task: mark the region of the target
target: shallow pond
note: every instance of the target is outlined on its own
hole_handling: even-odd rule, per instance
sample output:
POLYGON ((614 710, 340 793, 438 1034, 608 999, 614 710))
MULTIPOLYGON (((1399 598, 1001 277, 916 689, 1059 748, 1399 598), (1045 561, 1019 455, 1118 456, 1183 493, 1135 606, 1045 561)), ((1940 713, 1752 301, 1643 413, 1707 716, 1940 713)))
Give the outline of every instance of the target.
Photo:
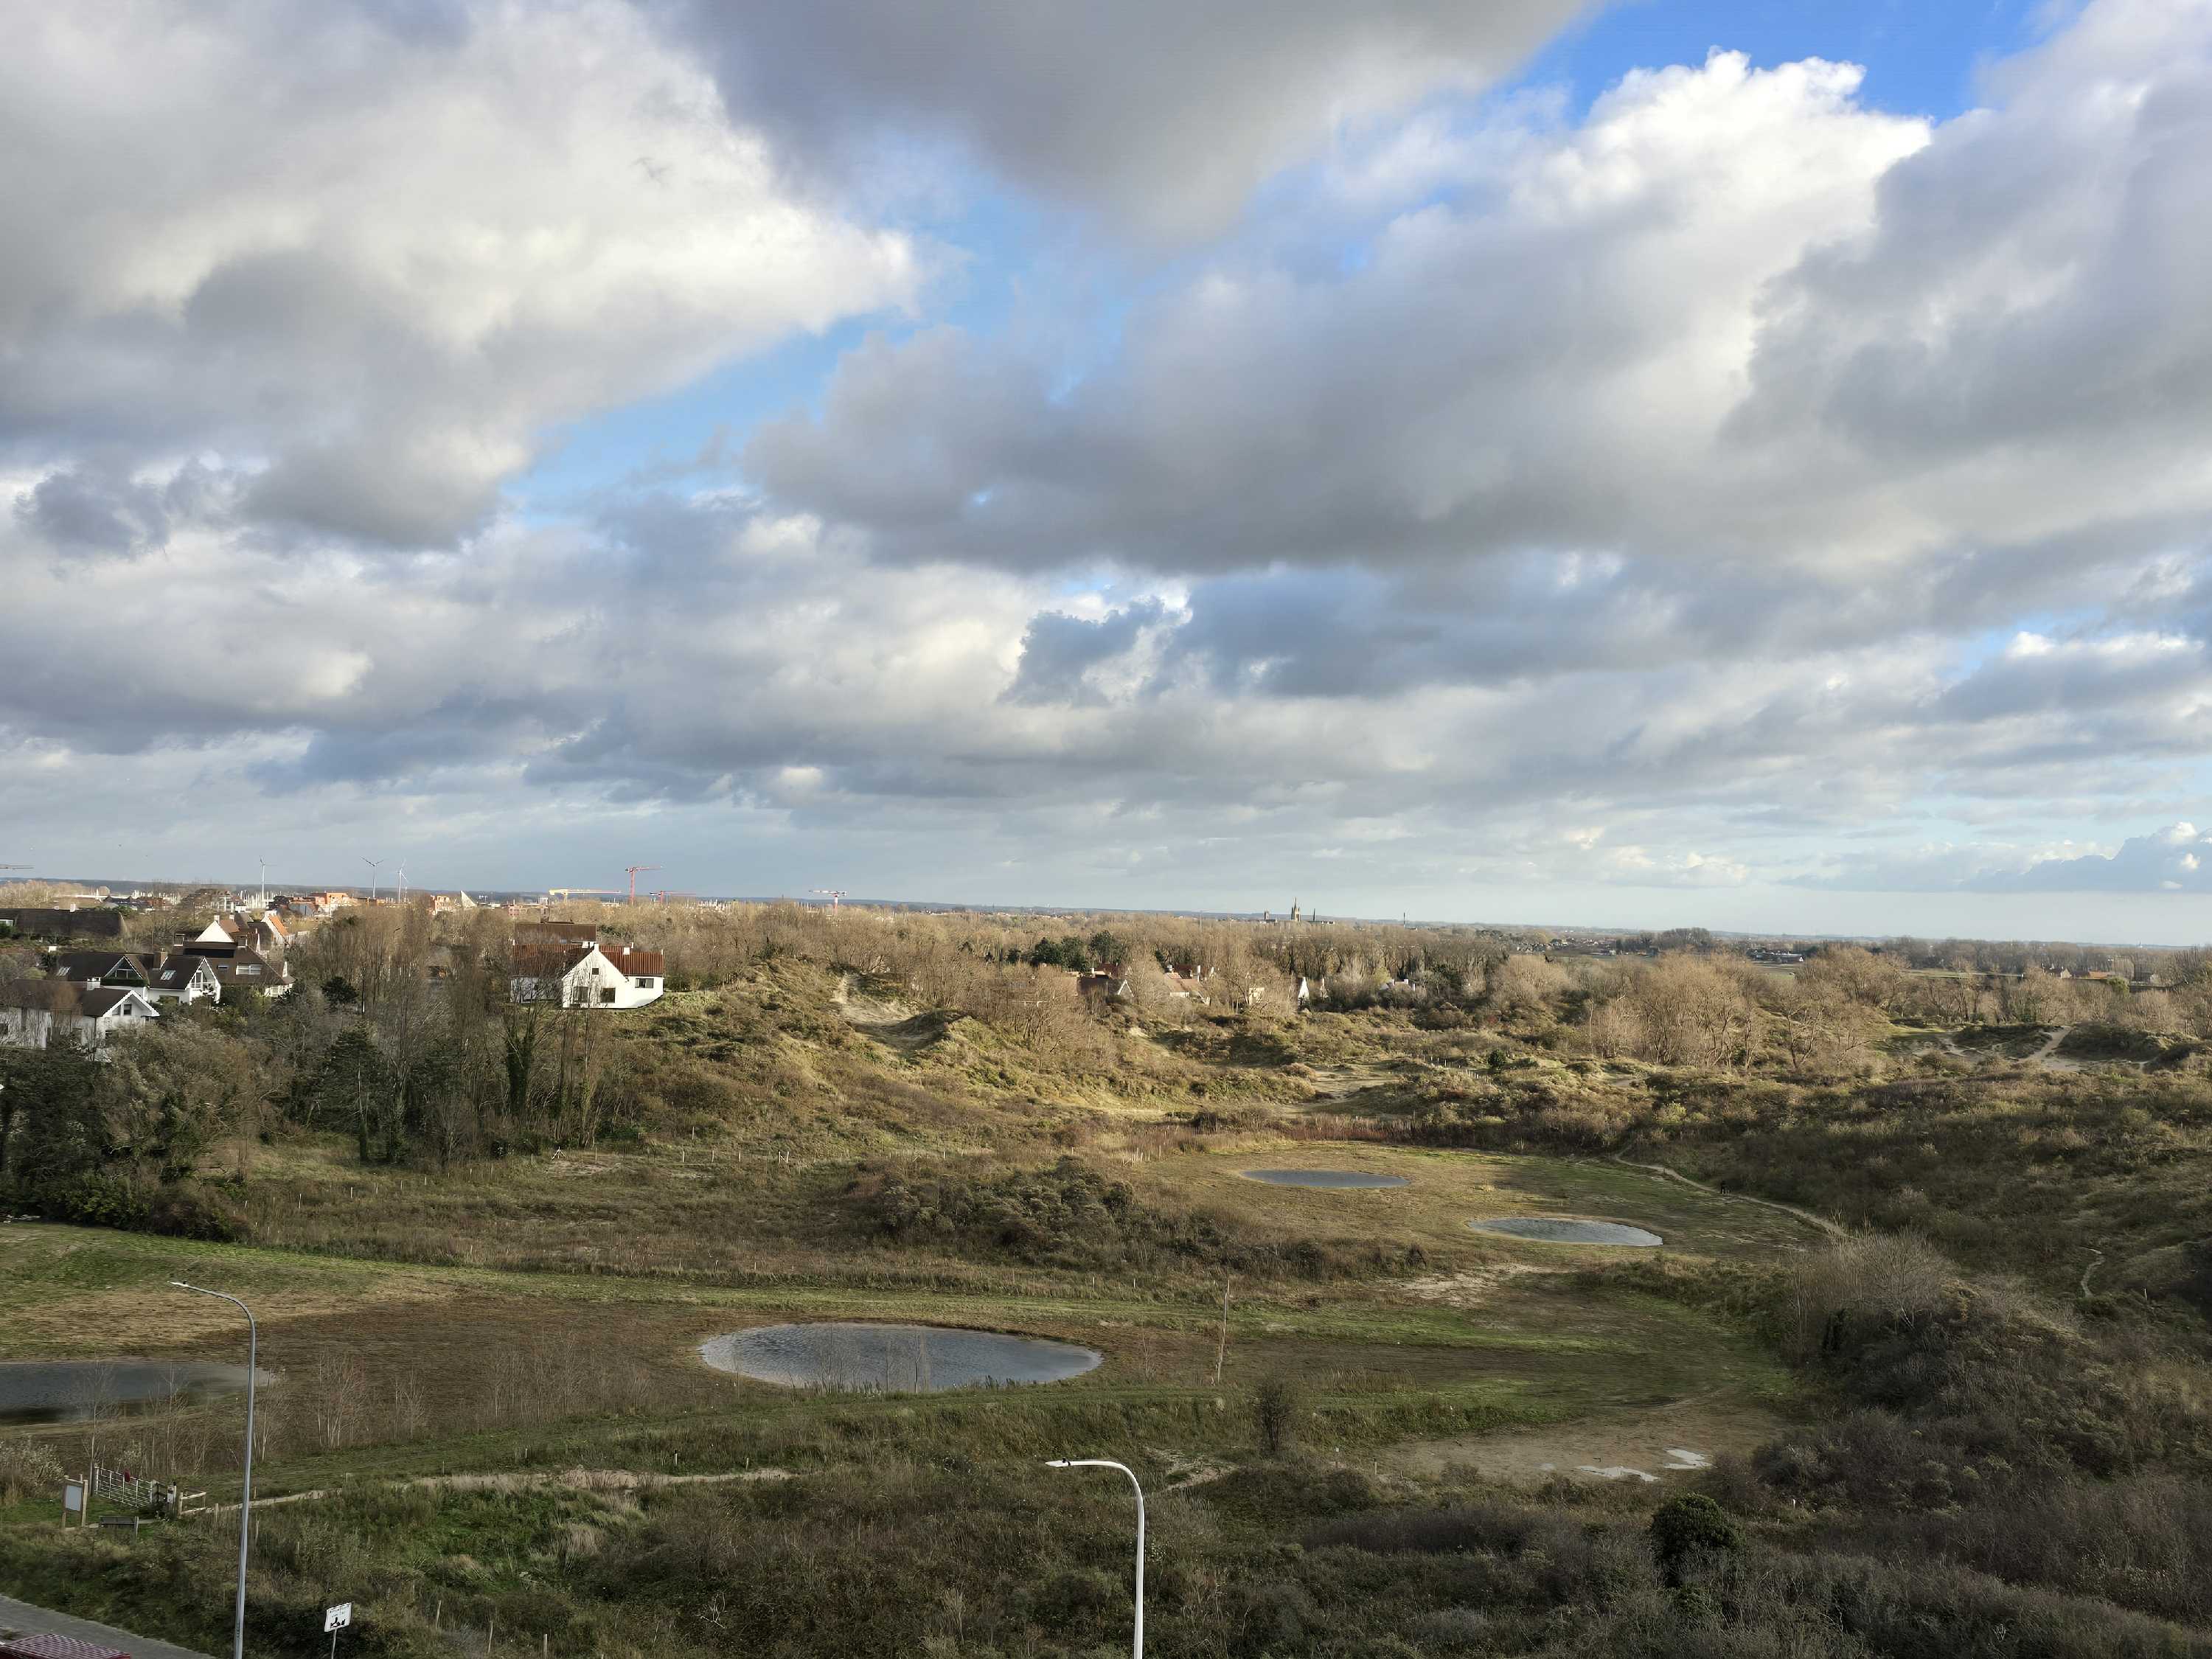
POLYGON ((243 1389, 247 1374, 245 1366, 210 1363, 118 1359, 101 1361, 46 1361, 0 1363, 0 1423, 70 1421, 179 1403, 196 1403, 243 1389))
POLYGON ((1473 1229, 1545 1242, 1615 1245, 1649 1248, 1663 1244, 1662 1237, 1635 1226, 1601 1221, 1553 1218, 1504 1218, 1468 1223, 1473 1229))
POLYGON ((1247 1178, 1273 1185, 1338 1189, 1389 1188, 1407 1186, 1407 1177, 1358 1171, 1323 1170, 1256 1170, 1240 1172, 1247 1178))
POLYGON ((699 1350, 707 1364, 756 1380, 787 1386, 871 1392, 939 1392, 960 1389, 1054 1382, 1080 1376, 1101 1364, 1099 1352, 1072 1344, 1000 1333, 914 1325, 848 1322, 810 1322, 763 1327, 710 1339, 699 1350))

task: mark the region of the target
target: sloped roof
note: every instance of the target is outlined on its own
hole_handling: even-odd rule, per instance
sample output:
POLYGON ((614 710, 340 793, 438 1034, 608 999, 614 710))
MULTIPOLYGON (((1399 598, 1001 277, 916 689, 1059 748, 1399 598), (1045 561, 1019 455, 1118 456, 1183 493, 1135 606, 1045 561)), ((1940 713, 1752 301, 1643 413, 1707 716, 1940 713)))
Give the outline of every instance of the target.
POLYGON ((50 970, 58 976, 76 981, 100 978, 127 963, 143 975, 150 974, 153 959, 131 952, 111 950, 78 949, 58 951, 47 958, 50 970))
POLYGON ((151 978, 150 984, 155 988, 181 991, 188 987, 203 966, 213 967, 210 958, 182 954, 167 957, 151 978))
POLYGON ((136 987, 87 988, 82 991, 82 1011, 86 1016, 95 1018, 103 1018, 114 1012, 117 1007, 140 995, 136 987))
POLYGON ((196 960, 204 961, 214 973, 219 983, 227 987, 237 981, 253 985, 283 981, 286 975, 281 965, 272 963, 256 951, 242 947, 230 957, 196 957, 196 960))
POLYGON ((663 952, 633 949, 623 946, 610 948, 602 945, 602 952, 619 970, 630 976, 653 975, 658 976, 665 975, 665 957, 663 952))

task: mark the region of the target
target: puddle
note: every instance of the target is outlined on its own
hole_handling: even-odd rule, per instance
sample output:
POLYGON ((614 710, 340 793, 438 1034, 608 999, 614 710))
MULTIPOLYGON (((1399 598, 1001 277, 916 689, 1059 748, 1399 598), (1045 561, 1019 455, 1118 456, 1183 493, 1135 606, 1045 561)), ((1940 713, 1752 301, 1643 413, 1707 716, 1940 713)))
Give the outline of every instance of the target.
POLYGON ((1469 1222, 1473 1229, 1546 1242, 1616 1245, 1650 1248, 1663 1244, 1662 1237, 1642 1229, 1617 1223, 1556 1218, 1509 1218, 1469 1222))
POLYGON ((1060 1382, 1086 1373, 1102 1363, 1099 1352, 1076 1345, 1005 1334, 925 1326, 872 1323, 812 1322, 763 1327, 709 1339, 699 1350, 705 1363, 716 1369, 780 1385, 862 1392, 939 1392, 973 1387, 998 1387, 1060 1382))
POLYGON ((1359 1189, 1401 1188, 1409 1184, 1407 1177, 1349 1170, 1258 1170, 1241 1171, 1244 1177, 1273 1185, 1334 1189, 1359 1189))
MULTIPOLYGON (((80 1420, 179 1404, 195 1404, 244 1389, 246 1374, 245 1366, 208 1363, 118 1359, 104 1361, 0 1362, 0 1423, 46 1423, 80 1420)), ((259 1378, 264 1385, 271 1379, 265 1370, 259 1378)))

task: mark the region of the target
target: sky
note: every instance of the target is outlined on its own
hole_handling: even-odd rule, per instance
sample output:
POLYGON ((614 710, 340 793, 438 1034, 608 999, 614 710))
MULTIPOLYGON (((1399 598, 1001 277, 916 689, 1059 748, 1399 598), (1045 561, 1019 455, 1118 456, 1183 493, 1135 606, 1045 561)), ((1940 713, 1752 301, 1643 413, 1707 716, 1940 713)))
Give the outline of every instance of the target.
POLYGON ((2212 935, 2212 0, 1893 1, 1327 0, 118 0, 92 8, 1 0, 0 861, 50 873, 362 883, 370 857, 426 887, 644 886, 1101 908, 1308 910, 1435 920, 2198 942, 2212 935))

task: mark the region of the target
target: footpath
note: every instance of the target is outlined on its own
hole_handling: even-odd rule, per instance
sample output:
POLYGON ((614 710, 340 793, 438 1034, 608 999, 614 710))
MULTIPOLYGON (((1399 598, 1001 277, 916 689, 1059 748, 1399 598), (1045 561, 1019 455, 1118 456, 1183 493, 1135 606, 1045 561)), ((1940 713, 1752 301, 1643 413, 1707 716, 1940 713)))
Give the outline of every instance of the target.
POLYGON ((47 1610, 0 1595, 0 1631, 12 1631, 27 1634, 49 1633, 67 1636, 125 1652, 135 1659, 209 1659, 208 1656, 170 1644, 140 1637, 114 1627, 47 1610))

